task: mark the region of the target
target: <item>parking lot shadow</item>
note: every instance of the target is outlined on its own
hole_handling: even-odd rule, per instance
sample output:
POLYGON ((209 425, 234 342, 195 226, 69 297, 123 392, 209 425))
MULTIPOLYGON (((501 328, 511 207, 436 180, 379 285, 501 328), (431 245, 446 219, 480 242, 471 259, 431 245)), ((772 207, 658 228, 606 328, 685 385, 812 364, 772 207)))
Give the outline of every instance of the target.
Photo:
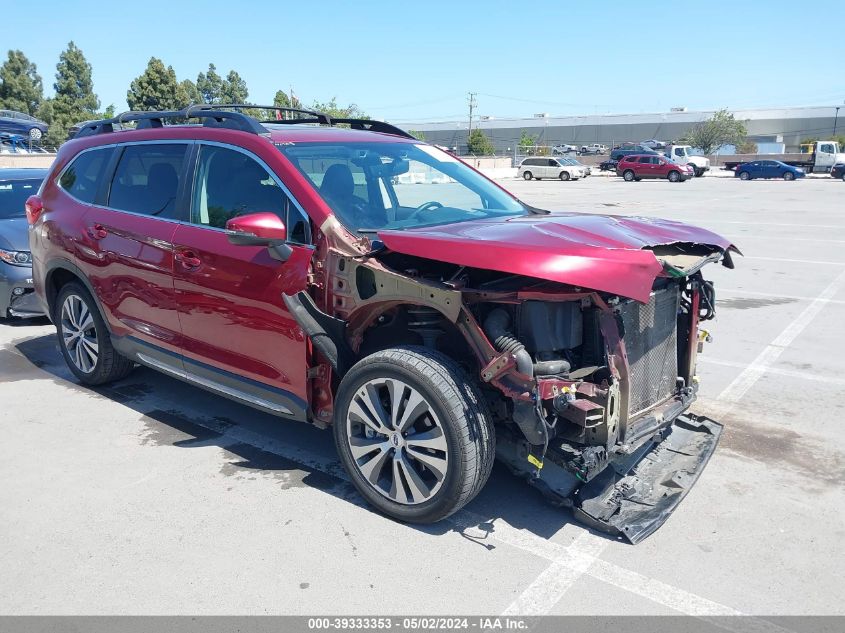
MULTIPOLYGON (((332 433, 310 425, 281 419, 218 396, 148 368, 138 367, 126 378, 113 384, 91 388, 79 384, 68 369, 59 351, 55 335, 46 335, 16 342, 16 349, 30 363, 29 367, 14 367, 14 374, 29 378, 50 379, 64 386, 116 402, 135 412, 143 428, 138 441, 148 446, 172 446, 186 449, 218 445, 223 455, 220 472, 228 476, 249 478, 268 476, 277 479, 281 489, 305 486, 317 489, 362 507, 368 508, 349 481, 336 455, 332 433)), ((484 536, 495 532, 494 519, 502 519, 514 527, 524 529, 544 538, 551 537, 573 519, 567 511, 550 506, 537 492, 497 463, 487 485, 460 516, 465 527, 467 515, 473 517, 471 530, 456 528, 453 520, 435 524, 410 526, 430 534, 459 531, 470 541, 493 549, 484 536)))

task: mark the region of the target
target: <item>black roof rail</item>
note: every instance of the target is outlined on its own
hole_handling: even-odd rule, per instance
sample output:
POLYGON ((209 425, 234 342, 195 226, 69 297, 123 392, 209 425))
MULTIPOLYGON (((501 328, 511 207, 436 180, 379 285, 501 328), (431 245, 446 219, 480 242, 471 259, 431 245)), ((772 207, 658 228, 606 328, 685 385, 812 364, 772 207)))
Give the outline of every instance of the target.
POLYGON ((287 122, 291 123, 316 122, 325 125, 332 125, 333 119, 327 114, 322 112, 306 109, 282 106, 272 106, 253 104, 202 104, 196 107, 212 109, 242 109, 265 110, 303 114, 308 115, 308 118, 302 118, 271 120, 262 121, 262 123, 283 123, 287 122))
POLYGON ((78 138, 98 134, 108 133, 121 129, 124 123, 137 122, 136 129, 164 127, 164 119, 179 119, 198 118, 204 120, 203 125, 211 127, 222 127, 244 131, 265 136, 269 131, 261 124, 283 124, 312 123, 330 126, 341 124, 349 125, 353 129, 370 131, 389 134, 416 140, 414 136, 396 126, 382 121, 354 118, 332 118, 328 114, 316 111, 296 108, 250 104, 193 104, 181 110, 159 111, 128 111, 109 119, 84 122, 73 138, 78 138), (268 110, 301 114, 308 116, 289 119, 258 121, 254 118, 239 111, 244 109, 268 110))
POLYGON ((406 131, 391 124, 381 121, 367 119, 345 118, 332 118, 333 124, 349 124, 352 129, 370 131, 395 135, 414 140, 419 140, 406 131))
POLYGON ((120 126, 125 123, 132 122, 137 122, 137 129, 163 127, 165 119, 179 119, 196 118, 205 119, 205 123, 217 127, 225 127, 261 135, 267 134, 267 130, 253 118, 240 112, 221 110, 216 106, 203 104, 189 106, 181 110, 159 111, 131 111, 122 113, 112 118, 87 122, 81 126, 74 138, 78 138, 115 131, 115 125, 120 126))

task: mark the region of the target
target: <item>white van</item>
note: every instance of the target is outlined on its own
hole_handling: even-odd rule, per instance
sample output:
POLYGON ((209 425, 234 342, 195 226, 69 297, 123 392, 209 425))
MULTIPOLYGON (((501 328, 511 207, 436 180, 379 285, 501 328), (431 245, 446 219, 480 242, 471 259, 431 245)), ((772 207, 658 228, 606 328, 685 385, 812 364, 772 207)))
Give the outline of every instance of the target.
POLYGON ((520 165, 518 171, 518 176, 528 180, 535 179, 540 180, 544 178, 556 178, 564 181, 575 180, 584 176, 585 172, 585 166, 565 164, 564 159, 543 157, 533 157, 524 159, 520 165))

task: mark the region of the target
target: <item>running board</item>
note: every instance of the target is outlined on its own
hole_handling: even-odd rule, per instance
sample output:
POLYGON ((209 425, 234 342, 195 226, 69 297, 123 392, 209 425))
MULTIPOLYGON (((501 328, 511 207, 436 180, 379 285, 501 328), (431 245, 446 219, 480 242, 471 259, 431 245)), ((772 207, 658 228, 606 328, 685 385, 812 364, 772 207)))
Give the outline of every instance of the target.
POLYGON ((578 488, 570 497, 575 518, 593 528, 625 539, 633 544, 640 542, 660 527, 668 518, 695 483, 715 450, 723 429, 722 425, 706 417, 685 413, 677 418, 661 437, 648 442, 630 455, 611 459, 609 466, 587 483, 578 488))

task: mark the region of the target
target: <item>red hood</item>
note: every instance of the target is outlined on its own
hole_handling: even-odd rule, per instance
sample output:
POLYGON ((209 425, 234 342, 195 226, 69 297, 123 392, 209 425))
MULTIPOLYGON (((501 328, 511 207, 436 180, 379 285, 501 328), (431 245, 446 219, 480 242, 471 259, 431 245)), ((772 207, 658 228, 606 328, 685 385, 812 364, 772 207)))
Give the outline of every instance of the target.
POLYGON ((647 247, 679 243, 708 245, 724 251, 732 246, 728 240, 707 230, 677 222, 657 219, 570 213, 556 213, 548 215, 531 215, 506 219, 477 220, 435 227, 378 231, 379 238, 391 251, 467 266, 533 277, 620 295, 647 302, 655 279, 663 270, 663 266, 647 247))

